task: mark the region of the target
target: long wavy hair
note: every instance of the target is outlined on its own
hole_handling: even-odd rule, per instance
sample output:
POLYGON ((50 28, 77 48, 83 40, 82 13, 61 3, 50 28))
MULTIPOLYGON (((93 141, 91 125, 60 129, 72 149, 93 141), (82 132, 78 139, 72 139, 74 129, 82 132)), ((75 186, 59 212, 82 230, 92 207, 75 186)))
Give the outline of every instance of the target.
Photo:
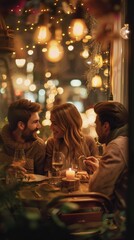
POLYGON ((67 103, 59 105, 53 107, 53 108, 51 111, 51 115, 58 126, 64 132, 64 136, 63 139, 68 149, 69 152, 70 148, 74 153, 75 156, 76 154, 80 152, 82 154, 83 154, 83 150, 82 152, 83 146, 82 141, 83 137, 82 130, 82 119, 80 114, 76 107, 72 104, 70 103, 67 103))

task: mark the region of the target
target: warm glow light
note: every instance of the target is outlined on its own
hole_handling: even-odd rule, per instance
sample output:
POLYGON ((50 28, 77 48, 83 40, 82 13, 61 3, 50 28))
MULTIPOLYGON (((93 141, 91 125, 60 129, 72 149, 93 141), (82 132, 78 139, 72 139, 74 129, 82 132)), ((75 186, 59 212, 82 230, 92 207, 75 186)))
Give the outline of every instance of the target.
POLYGON ((50 72, 46 72, 45 75, 46 78, 50 78, 51 77, 51 73, 50 72))
POLYGON ((48 126, 46 125, 50 126, 51 125, 51 121, 48 119, 46 119, 42 121, 42 125, 44 126, 48 126))
POLYGON ((66 178, 69 180, 73 180, 75 177, 75 171, 70 168, 68 169, 70 170, 66 170, 66 178))
POLYGON ((87 35, 86 34, 85 39, 89 40, 93 38, 92 37, 91 35, 87 35))
POLYGON ((27 65, 27 72, 32 72, 34 67, 34 63, 32 62, 28 62, 27 65))
POLYGON ((68 48, 69 51, 73 51, 74 50, 74 46, 73 45, 69 45, 68 48))
POLYGON ((100 76, 99 75, 95 75, 92 79, 92 87, 94 88, 98 88, 102 86, 102 80, 100 76))
POLYGON ((43 52, 47 52, 47 48, 43 48, 42 51, 43 52))
POLYGON ((94 59, 95 63, 99 69, 100 68, 103 66, 103 60, 101 55, 100 54, 96 54, 98 55, 95 55, 94 59))
POLYGON ((94 125, 96 118, 96 113, 95 113, 93 108, 89 108, 91 109, 86 110, 86 114, 88 119, 88 122, 90 125, 94 125))
POLYGON ((48 44, 48 49, 46 53, 44 54, 46 54, 46 58, 51 62, 57 62, 61 60, 64 54, 64 50, 60 43, 59 43, 55 40, 51 40, 48 44))
POLYGON ((84 19, 73 19, 71 22, 69 30, 69 34, 71 37, 72 38, 76 40, 77 41, 79 41, 87 34, 88 30, 86 25, 84 19))
POLYGON ((80 54, 84 59, 85 57, 85 59, 89 57, 89 52, 87 48, 85 48, 80 54))
POLYGON ((32 50, 28 50, 27 54, 28 52, 28 55, 31 55, 29 56, 33 55, 34 51, 32 50))
POLYGON ((45 114, 46 119, 50 119, 50 111, 46 111, 46 116, 45 114))
POLYGON ((16 59, 15 62, 18 68, 19 67, 20 68, 24 66, 26 62, 26 59, 16 59))
POLYGON ((4 82, 0 85, 2 85, 2 88, 6 88, 7 87, 7 83, 5 82, 4 82))
POLYGON ((2 79, 5 80, 7 79, 7 75, 6 74, 2 74, 2 79))
POLYGON ((40 89, 39 91, 39 95, 42 96, 46 95, 45 94, 45 90, 44 89, 40 89))
POLYGON ((21 85, 23 83, 23 79, 20 77, 19 76, 16 80, 17 85, 21 85))
POLYGON ((29 87, 30 92, 31 91, 35 91, 36 89, 36 85, 35 84, 31 84, 29 87))
POLYGON ((43 44, 50 40, 51 36, 51 32, 50 32, 48 27, 46 26, 40 26, 36 29, 34 37, 34 41, 38 44, 43 44))
POLYGON ((32 82, 28 79, 26 79, 25 81, 24 79, 24 84, 25 86, 29 86, 31 83, 32 82))
POLYGON ((62 87, 58 87, 57 90, 58 94, 61 94, 59 95, 63 94, 64 90, 62 87))
POLYGON ((104 76, 108 77, 109 75, 109 71, 107 67, 104 71, 104 76))
POLYGON ((74 87, 78 87, 81 86, 81 80, 77 79, 74 79, 70 81, 70 85, 74 87))

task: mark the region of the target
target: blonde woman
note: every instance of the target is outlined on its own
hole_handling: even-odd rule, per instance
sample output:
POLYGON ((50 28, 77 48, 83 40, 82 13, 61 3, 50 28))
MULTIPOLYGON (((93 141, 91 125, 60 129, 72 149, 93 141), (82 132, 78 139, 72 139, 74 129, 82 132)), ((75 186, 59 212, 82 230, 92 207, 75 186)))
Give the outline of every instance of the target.
POLYGON ((57 151, 64 153, 65 157, 64 163, 63 164, 63 168, 64 170, 71 167, 76 167, 81 165, 81 169, 83 170, 87 170, 85 165, 82 160, 82 158, 85 159, 85 157, 91 156, 95 156, 98 152, 97 151, 97 147, 94 139, 90 136, 85 136, 82 132, 82 119, 80 114, 76 107, 72 104, 70 103, 66 103, 64 104, 58 105, 53 107, 50 118, 51 122, 51 128, 53 135, 53 136, 48 138, 46 145, 46 164, 47 162, 46 170, 51 170, 52 166, 52 158, 54 150, 57 151))

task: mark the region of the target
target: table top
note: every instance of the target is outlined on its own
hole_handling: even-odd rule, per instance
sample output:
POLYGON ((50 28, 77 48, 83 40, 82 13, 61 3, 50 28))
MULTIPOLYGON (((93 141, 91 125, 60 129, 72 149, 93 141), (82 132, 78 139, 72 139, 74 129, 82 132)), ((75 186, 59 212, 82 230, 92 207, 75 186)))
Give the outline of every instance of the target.
POLYGON ((51 184, 49 177, 47 180, 47 177, 44 181, 37 183, 39 182, 30 183, 30 182, 23 185, 19 191, 18 193, 18 197, 25 203, 29 204, 29 205, 36 202, 39 205, 43 204, 49 201, 55 197, 62 195, 77 194, 82 194, 89 193, 88 182, 80 182, 78 190, 72 191, 68 191, 68 189, 64 190, 66 189, 63 190, 60 185, 58 186, 51 184))

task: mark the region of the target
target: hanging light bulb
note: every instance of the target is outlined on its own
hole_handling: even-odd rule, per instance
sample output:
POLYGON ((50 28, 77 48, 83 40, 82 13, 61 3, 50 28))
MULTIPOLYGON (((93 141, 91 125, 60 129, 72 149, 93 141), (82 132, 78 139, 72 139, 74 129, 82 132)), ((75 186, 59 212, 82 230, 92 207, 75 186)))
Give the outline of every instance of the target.
POLYGON ((38 22, 38 26, 35 31, 34 35, 33 39, 34 38, 35 43, 39 44, 43 44, 49 41, 51 37, 51 33, 49 29, 49 18, 48 14, 44 13, 40 15, 39 18, 38 22))
POLYGON ((51 33, 48 27, 49 26, 45 26, 41 25, 43 26, 38 26, 35 32, 34 37, 34 42, 38 44, 43 44, 49 41, 51 37, 51 33))
POLYGON ((121 28, 120 33, 121 37, 126 40, 127 38, 128 40, 128 36, 130 32, 129 29, 129 24, 124 24, 124 27, 121 28))
POLYGON ((71 38, 77 40, 75 41, 80 41, 81 39, 85 37, 85 36, 88 32, 87 26, 86 25, 84 19, 82 19, 76 18, 78 19, 74 19, 72 20, 69 28, 69 32, 68 32, 71 38))
POLYGON ((92 79, 92 87, 95 88, 100 88, 102 85, 102 80, 100 76, 99 75, 95 75, 92 79))
POLYGON ((62 46, 59 42, 55 40, 51 40, 48 44, 47 53, 46 51, 45 55, 48 61, 53 62, 57 62, 61 60, 64 54, 64 50, 62 46))

